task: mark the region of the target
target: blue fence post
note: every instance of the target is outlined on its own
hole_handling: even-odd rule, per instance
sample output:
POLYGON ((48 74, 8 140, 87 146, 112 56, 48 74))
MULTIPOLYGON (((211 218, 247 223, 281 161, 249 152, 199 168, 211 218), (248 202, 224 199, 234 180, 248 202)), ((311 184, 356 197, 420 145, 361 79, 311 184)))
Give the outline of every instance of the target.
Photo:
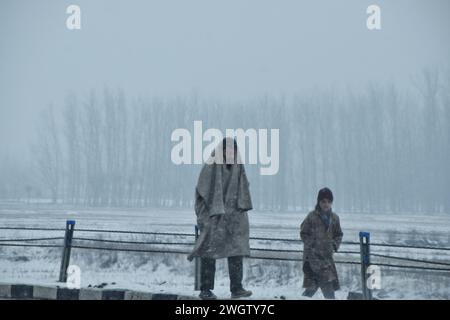
POLYGON ((73 234, 74 230, 75 222, 74 220, 67 220, 66 222, 66 226, 64 242, 64 246, 62 256, 60 271, 59 278, 59 282, 66 282, 67 280, 67 269, 69 265, 70 261, 71 248, 72 244, 73 234))
POLYGON ((371 290, 367 286, 367 269, 370 265, 370 232, 359 232, 360 244, 361 267, 362 292, 364 300, 372 300, 372 294, 371 290))
MULTIPOLYGON (((200 271, 201 273, 200 267, 201 269, 200 259, 199 257, 195 257, 195 279, 194 290, 196 290, 196 291, 200 290, 200 271)), ((197 225, 195 225, 195 242, 197 242, 199 235, 199 230, 197 225)))

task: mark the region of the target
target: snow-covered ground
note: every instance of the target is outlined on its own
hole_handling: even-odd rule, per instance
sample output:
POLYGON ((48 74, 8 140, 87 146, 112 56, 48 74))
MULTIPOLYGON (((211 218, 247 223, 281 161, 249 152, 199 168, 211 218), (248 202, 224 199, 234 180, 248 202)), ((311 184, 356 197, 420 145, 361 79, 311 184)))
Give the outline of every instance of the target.
MULTIPOLYGON (((186 295, 197 295, 194 289, 194 263, 189 262, 184 254, 126 252, 73 249, 70 263, 80 266, 82 274, 81 285, 85 287, 107 283, 107 288, 122 288, 142 291, 174 293, 186 295)), ((76 220, 76 229, 101 229, 187 233, 194 233, 195 215, 192 210, 152 209, 116 209, 105 208, 79 209, 65 206, 0 204, 0 226, 23 227, 47 227, 64 228, 66 219, 76 220)), ((344 241, 358 241, 358 231, 371 231, 372 242, 425 245, 450 246, 450 215, 415 215, 395 214, 373 215, 338 212, 344 233, 344 241)), ((254 291, 254 299, 302 299, 302 279, 301 262, 253 259, 245 259, 244 286, 254 291)), ((0 246, 0 282, 43 284, 55 284, 59 273, 61 248, 29 248, 0 246)), ((450 299, 450 272, 401 269, 382 267, 381 289, 374 294, 380 298, 395 299, 450 299)), ((308 212, 266 212, 250 211, 251 237, 299 238, 299 225, 308 212)), ((412 250, 378 247, 372 247, 372 252, 415 258, 450 262, 450 251, 412 250)), ((360 291, 360 265, 337 264, 342 288, 337 294, 337 299, 345 299, 349 291, 360 291)), ((75 237, 137 241, 192 241, 192 237, 158 237, 150 235, 102 234, 75 231, 75 237)), ((215 293, 221 298, 229 298, 229 284, 226 260, 218 260, 217 267, 215 293)), ((32 231, 0 230, 0 239, 64 236, 62 231, 32 231)), ((264 248, 302 250, 301 243, 274 242, 251 240, 251 247, 264 248)), ((79 242, 74 244, 143 249, 163 247, 152 245, 126 245, 79 242)), ((359 261, 359 256, 352 254, 336 254, 336 260, 359 261)), ((296 258, 301 258, 301 253, 278 254, 274 252, 269 255, 296 258)), ((343 245, 342 251, 359 251, 359 245, 343 245)), ((403 261, 379 260, 384 263, 397 264, 411 264, 403 261)), ((191 246, 170 246, 170 248, 187 251, 191 246)), ((314 298, 322 299, 320 291, 314 298)), ((257 255, 265 255, 260 252, 251 252, 257 255)))

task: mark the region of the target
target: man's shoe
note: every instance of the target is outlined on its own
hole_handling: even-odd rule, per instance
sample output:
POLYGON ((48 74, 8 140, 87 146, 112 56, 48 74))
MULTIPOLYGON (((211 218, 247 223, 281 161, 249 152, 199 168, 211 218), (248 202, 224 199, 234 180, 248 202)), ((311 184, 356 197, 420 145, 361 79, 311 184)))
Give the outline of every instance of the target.
POLYGON ((217 298, 217 296, 210 290, 204 290, 200 292, 199 297, 200 298, 203 300, 216 300, 217 298))
POLYGON ((237 290, 231 293, 231 298, 234 299, 245 297, 248 297, 252 295, 252 291, 248 290, 246 290, 242 288, 242 289, 237 290))

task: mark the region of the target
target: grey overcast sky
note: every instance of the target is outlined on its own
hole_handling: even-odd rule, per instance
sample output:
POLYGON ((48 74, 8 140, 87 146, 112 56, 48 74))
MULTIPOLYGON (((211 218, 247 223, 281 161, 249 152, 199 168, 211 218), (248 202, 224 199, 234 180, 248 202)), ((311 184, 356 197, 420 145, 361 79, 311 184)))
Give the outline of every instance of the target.
POLYGON ((84 96, 91 88, 102 90, 105 86, 123 88, 128 97, 179 94, 195 91, 202 95, 237 99, 267 93, 289 93, 314 87, 327 87, 342 84, 354 86, 372 81, 392 81, 401 86, 406 85, 411 75, 426 67, 448 66, 449 59, 450 1, 446 0, 288 0, 147 0, 143 1, 91 0, 29 0, 0 0, 0 155, 20 155, 27 150, 39 112, 51 102, 58 108, 69 90, 84 96), (382 31, 369 31, 366 27, 366 9, 371 3, 381 6, 382 31), (74 3, 81 7, 81 30, 71 31, 66 28, 66 7, 74 3))

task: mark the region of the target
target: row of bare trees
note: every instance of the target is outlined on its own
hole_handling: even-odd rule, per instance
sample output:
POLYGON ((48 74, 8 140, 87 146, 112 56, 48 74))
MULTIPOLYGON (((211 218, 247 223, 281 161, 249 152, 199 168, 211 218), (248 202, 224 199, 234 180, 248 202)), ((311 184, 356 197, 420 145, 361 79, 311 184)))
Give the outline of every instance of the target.
POLYGON ((174 144, 170 139, 172 131, 177 128, 186 128, 193 132, 193 120, 203 120, 203 128, 217 128, 225 132, 225 128, 280 128, 280 169, 276 176, 260 176, 258 165, 246 165, 255 207, 264 210, 306 210, 313 207, 318 189, 328 185, 335 193, 335 207, 339 210, 367 212, 403 211, 408 212, 450 212, 450 77, 440 72, 427 70, 413 79, 410 91, 401 91, 391 85, 371 85, 363 93, 349 91, 343 94, 330 91, 316 91, 294 96, 266 96, 244 101, 221 101, 202 98, 197 95, 150 99, 127 99, 122 91, 93 92, 84 97, 69 95, 61 108, 49 107, 41 117, 37 143, 32 150, 38 179, 46 188, 44 193, 55 202, 89 206, 119 206, 132 207, 153 206, 192 207, 195 183, 200 169, 199 165, 176 165, 171 162, 170 155, 174 144))

